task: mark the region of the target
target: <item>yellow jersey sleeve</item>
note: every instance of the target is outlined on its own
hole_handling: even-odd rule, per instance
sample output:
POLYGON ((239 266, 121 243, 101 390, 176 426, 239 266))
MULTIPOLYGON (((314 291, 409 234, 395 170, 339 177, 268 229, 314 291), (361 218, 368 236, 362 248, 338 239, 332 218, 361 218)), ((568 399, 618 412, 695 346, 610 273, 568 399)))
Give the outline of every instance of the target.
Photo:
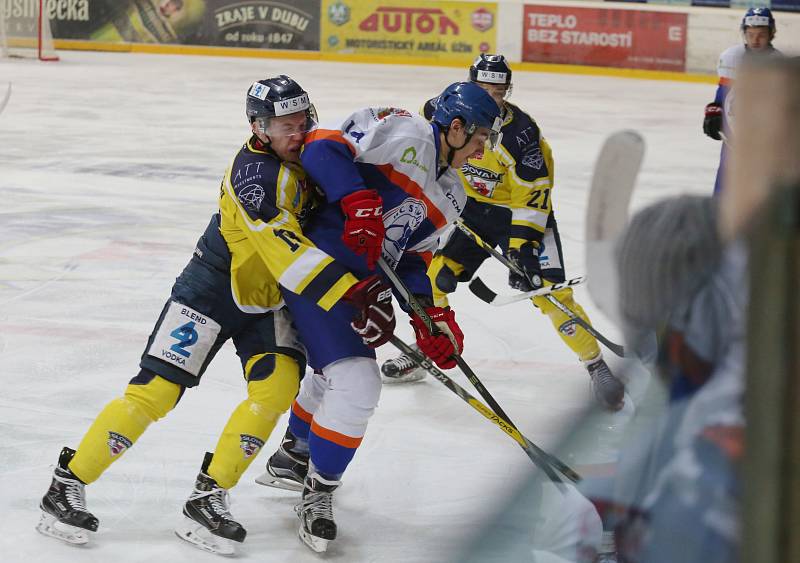
POLYGON ((249 143, 237 156, 225 175, 220 196, 221 232, 232 253, 231 275, 235 297, 274 302, 278 284, 291 292, 310 298, 325 310, 330 309, 357 280, 355 276, 316 246, 302 233, 301 218, 313 205, 314 191, 309 185, 301 168, 284 163, 249 143))

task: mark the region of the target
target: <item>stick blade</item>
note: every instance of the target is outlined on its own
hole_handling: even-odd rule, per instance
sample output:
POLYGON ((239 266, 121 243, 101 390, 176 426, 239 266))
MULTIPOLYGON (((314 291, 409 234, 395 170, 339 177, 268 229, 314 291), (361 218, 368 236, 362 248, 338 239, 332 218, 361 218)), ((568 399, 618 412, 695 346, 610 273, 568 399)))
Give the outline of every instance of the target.
POLYGON ((629 130, 623 130, 612 134, 606 139, 596 161, 590 189, 586 219, 586 267, 589 292, 593 301, 602 312, 613 321, 620 323, 618 309, 618 283, 613 253, 616 241, 628 222, 628 208, 645 152, 645 141, 639 133, 629 130))
POLYGON ((482 281, 480 277, 475 277, 469 284, 468 286, 471 292, 477 297, 483 301, 491 304, 499 295, 492 290, 482 281))

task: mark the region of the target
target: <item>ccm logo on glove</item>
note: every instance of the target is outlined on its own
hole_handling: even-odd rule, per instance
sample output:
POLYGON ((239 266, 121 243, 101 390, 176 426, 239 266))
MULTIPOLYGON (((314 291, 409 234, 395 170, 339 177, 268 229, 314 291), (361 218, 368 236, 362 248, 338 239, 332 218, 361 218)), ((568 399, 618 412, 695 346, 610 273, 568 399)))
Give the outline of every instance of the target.
POLYGON ((380 257, 385 231, 382 213, 382 199, 376 190, 368 190, 364 189, 350 194, 341 199, 340 206, 345 217, 342 236, 342 240, 349 249, 358 255, 365 255, 368 269, 374 269, 377 261, 380 257))

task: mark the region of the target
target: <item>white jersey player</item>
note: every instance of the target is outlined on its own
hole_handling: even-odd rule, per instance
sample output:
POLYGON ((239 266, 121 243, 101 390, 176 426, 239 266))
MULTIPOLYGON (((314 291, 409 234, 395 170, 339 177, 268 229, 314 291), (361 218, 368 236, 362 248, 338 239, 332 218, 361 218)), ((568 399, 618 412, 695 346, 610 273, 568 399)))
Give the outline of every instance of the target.
MULTIPOLYGON (((461 214, 466 197, 457 169, 483 148, 487 140, 500 131, 499 108, 485 91, 472 83, 456 83, 447 88, 440 98, 444 100, 432 123, 407 111, 393 108, 367 108, 350 115, 338 129, 318 129, 307 137, 301 159, 305 171, 324 193, 326 202, 303 229, 307 237, 366 283, 376 283, 374 292, 384 293, 374 273, 378 258, 382 258, 409 288, 441 332, 432 334, 417 314, 410 315, 418 347, 442 369, 455 367, 454 353, 461 352, 463 337, 451 309, 434 306, 431 287, 426 272, 441 231, 461 214)), ((301 521, 300 538, 315 551, 325 551, 338 532, 332 515, 332 495, 361 442, 377 403, 382 384, 373 348, 388 340, 394 324, 384 326, 379 314, 365 320, 351 302, 339 302, 326 312, 316 304, 323 286, 297 284, 301 291, 284 291, 284 298, 308 351, 309 364, 317 371, 304 379, 292 408, 286 438, 267 466, 268 475, 303 483, 303 500, 296 508, 301 521)), ((390 302, 385 310, 386 319, 394 320, 390 302)), ((297 270, 297 277, 310 276, 313 272, 297 270)), ((324 270, 314 279, 325 280, 324 270)))
MULTIPOLYGON (((719 78, 718 86, 714 101, 706 105, 703 126, 704 133, 713 139, 720 140, 733 129, 733 95, 731 91, 737 68, 745 54, 775 54, 780 53, 771 45, 776 33, 775 19, 768 8, 750 8, 742 19, 740 26, 745 43, 735 45, 725 50, 720 56, 717 69, 719 78)), ((725 160, 727 151, 725 143, 723 143, 718 171, 713 192, 718 193, 721 188, 723 164, 725 160)))

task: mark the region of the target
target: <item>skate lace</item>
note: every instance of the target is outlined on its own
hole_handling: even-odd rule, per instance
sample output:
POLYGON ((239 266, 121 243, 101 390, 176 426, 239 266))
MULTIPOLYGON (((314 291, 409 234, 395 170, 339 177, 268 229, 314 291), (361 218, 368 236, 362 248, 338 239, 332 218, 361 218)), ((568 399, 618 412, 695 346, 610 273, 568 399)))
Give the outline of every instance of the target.
POLYGON ((63 478, 56 475, 55 479, 64 485, 64 494, 71 509, 86 512, 85 493, 85 485, 82 483, 74 479, 63 478))
POLYGON ((408 356, 404 354, 394 360, 393 361, 398 370, 401 374, 409 369, 417 367, 415 362, 408 356))
POLYGON ((333 520, 332 499, 332 493, 328 492, 309 492, 302 501, 295 506, 295 510, 298 514, 303 513, 310 514, 310 520, 315 520, 319 518, 333 520))
POLYGON ((230 499, 228 490, 216 487, 209 491, 205 491, 195 489, 188 499, 190 501, 201 499, 208 497, 208 501, 212 509, 217 515, 230 519, 232 519, 232 516, 229 510, 230 499))
POLYGON ((609 384, 613 383, 614 378, 610 370, 604 362, 599 362, 590 368, 590 373, 592 378, 595 379, 598 384, 603 385, 609 384))

